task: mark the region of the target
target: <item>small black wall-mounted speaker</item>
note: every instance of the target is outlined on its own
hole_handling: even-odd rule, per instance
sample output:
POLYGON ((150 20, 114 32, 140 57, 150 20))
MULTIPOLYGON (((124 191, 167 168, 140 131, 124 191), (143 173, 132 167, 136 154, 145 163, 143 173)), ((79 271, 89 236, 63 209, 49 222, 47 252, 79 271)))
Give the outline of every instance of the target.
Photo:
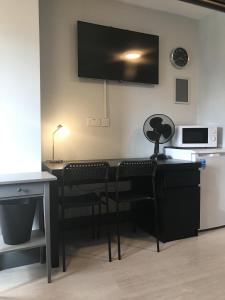
POLYGON ((176 82, 176 95, 175 102, 178 103, 182 103, 187 104, 189 101, 189 83, 188 79, 178 79, 177 77, 176 82))

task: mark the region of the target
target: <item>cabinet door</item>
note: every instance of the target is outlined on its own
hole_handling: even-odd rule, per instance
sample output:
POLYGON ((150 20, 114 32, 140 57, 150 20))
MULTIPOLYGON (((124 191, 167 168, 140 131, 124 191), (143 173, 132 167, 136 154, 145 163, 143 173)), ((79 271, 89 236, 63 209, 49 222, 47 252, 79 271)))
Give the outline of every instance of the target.
POLYGON ((197 186, 200 184, 200 171, 198 170, 182 170, 178 171, 165 171, 160 174, 159 174, 158 178, 159 184, 160 184, 159 189, 178 188, 178 187, 197 186))
POLYGON ((197 235, 200 219, 200 189, 197 185, 196 187, 177 187, 173 189, 168 189, 164 191, 163 196, 159 198, 160 226, 160 237, 163 242, 194 236, 197 235))

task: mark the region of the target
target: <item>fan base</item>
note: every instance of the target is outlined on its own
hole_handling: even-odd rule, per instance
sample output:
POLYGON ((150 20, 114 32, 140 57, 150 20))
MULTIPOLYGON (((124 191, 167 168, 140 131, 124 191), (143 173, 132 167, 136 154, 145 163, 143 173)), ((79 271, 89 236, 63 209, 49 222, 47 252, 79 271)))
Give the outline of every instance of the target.
POLYGON ((153 154, 150 158, 150 159, 165 160, 169 158, 166 156, 166 155, 161 153, 162 154, 153 154))

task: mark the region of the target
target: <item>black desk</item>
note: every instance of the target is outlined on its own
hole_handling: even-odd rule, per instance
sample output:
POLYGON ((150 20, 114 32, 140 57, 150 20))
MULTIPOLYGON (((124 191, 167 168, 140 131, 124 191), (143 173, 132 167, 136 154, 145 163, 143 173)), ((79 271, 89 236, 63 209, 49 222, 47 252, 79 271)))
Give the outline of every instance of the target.
MULTIPOLYGON (((194 236, 198 234, 200 215, 200 187, 199 189, 200 178, 199 163, 195 163, 187 161, 169 159, 169 160, 158 162, 157 177, 157 191, 159 203, 160 240, 164 242, 182 238, 194 236)), ((51 229, 52 257, 53 267, 57 267, 59 264, 59 221, 58 210, 59 206, 58 199, 58 182, 52 182, 50 185, 51 229)), ((144 229, 154 234, 154 226, 151 222, 150 209, 144 204, 141 206, 137 207, 137 220, 144 229)), ((69 161, 62 163, 57 163, 43 162, 43 169, 50 172, 58 178, 60 178, 63 168, 69 161)), ((112 179, 114 176, 115 168, 122 159, 108 159, 107 161, 110 165, 110 173, 112 179)), ((143 189, 147 185, 142 180, 135 182, 134 189, 143 189)))

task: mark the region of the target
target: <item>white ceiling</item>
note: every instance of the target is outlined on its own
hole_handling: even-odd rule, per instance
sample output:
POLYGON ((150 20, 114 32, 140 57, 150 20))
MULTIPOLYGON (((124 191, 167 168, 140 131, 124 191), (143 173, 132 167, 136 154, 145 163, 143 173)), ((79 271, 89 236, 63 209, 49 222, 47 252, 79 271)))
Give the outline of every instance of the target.
POLYGON ((121 2, 134 5, 153 9, 167 12, 199 20, 201 19, 212 12, 212 10, 195 5, 190 4, 178 1, 179 0, 118 0, 121 2))

